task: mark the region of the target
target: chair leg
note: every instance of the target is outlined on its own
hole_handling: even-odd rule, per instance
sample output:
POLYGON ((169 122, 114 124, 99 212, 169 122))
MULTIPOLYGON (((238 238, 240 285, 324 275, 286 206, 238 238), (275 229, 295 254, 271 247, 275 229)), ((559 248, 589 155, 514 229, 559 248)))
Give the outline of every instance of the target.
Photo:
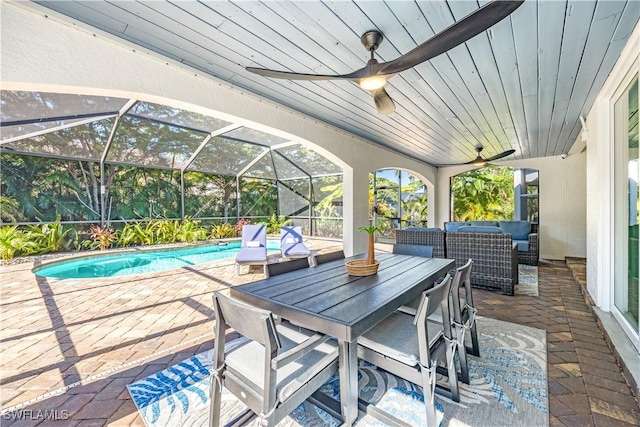
POLYGON ((478 339, 477 328, 475 318, 473 322, 471 325, 470 330, 472 345, 471 347, 467 346, 466 349, 471 355, 478 357, 480 357, 479 343, 478 339))
POLYGON ((461 326, 456 326, 456 338, 458 342, 457 352, 458 354, 460 365, 460 374, 459 376, 461 381, 469 385, 469 373, 466 348, 464 343, 465 339, 465 328, 461 326))
POLYGON ((436 374, 429 369, 423 368, 421 372, 423 381, 423 388, 425 409, 426 413, 427 427, 434 427, 438 426, 437 420, 437 416, 435 404, 435 396, 434 387, 431 386, 436 382, 436 374))
POLYGON ((455 353, 453 348, 455 343, 450 343, 452 344, 447 344, 446 351, 446 360, 447 368, 449 385, 449 389, 451 394, 451 399, 455 402, 460 402, 460 394, 458 384, 458 380, 457 369, 455 363, 455 353))
POLYGON ((210 394, 211 398, 209 416, 209 427, 219 427, 220 422, 221 410, 221 392, 219 384, 212 375, 211 379, 210 390, 210 394))

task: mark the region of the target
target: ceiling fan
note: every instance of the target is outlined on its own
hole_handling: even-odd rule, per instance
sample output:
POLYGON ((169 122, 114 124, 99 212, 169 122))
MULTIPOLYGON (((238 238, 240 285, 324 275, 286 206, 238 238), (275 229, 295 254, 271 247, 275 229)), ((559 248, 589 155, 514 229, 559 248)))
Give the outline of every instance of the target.
POLYGON ((514 153, 516 150, 513 149, 507 150, 503 152, 487 158, 483 158, 480 153, 482 152, 484 148, 482 144, 477 144, 475 147, 476 152, 478 153, 475 159, 468 162, 456 164, 440 165, 441 166, 467 165, 472 165, 480 167, 484 166, 488 163, 508 156, 514 153))
POLYGON ((347 74, 337 75, 329 75, 307 74, 249 67, 245 70, 267 77, 295 80, 329 80, 333 79, 357 81, 363 89, 368 90, 372 93, 376 107, 381 114, 389 114, 395 111, 395 104, 384 88, 386 81, 394 75, 435 57, 466 41, 489 28, 509 15, 522 4, 525 0, 511 1, 494 0, 481 7, 405 54, 391 61, 380 63, 374 58, 374 52, 383 40, 383 36, 380 32, 375 30, 364 33, 361 38, 362 45, 371 53, 371 57, 366 66, 360 69, 347 74))

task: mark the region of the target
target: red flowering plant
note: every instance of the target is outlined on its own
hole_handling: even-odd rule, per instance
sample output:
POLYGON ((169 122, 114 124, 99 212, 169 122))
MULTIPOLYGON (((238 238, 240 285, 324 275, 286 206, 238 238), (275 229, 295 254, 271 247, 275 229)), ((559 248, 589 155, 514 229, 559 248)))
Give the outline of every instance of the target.
POLYGON ((112 243, 116 238, 116 237, 112 230, 106 227, 102 227, 97 225, 93 225, 90 229, 92 239, 97 246, 100 250, 104 250, 110 247, 112 243))
POLYGON ((242 218, 243 219, 239 219, 234 226, 234 229, 236 233, 236 236, 241 234, 243 226, 246 225, 251 224, 250 220, 242 218))

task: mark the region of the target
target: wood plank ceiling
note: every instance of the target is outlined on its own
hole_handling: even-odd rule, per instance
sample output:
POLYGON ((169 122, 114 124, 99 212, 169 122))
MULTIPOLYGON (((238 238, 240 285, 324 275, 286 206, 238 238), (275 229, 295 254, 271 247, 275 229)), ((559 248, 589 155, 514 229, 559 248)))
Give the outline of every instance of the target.
POLYGON ((460 163, 475 158, 474 145, 482 143, 487 157, 511 148, 517 151, 511 158, 522 159, 558 155, 568 151, 581 130, 580 116, 586 115, 640 17, 640 2, 600 0, 539 1, 528 0, 507 19, 450 51, 391 78, 385 87, 396 104, 396 111, 388 116, 378 114, 369 93, 350 81, 298 81, 270 79, 247 72, 244 68, 250 66, 307 73, 342 74, 362 67, 369 58, 359 39, 366 30, 377 29, 386 37, 376 53, 379 61, 389 61, 417 46, 485 3, 473 1, 407 1, 379 0, 357 2, 337 1, 239 1, 235 2, 157 1, 41 1, 37 3, 232 84, 433 165, 460 163))

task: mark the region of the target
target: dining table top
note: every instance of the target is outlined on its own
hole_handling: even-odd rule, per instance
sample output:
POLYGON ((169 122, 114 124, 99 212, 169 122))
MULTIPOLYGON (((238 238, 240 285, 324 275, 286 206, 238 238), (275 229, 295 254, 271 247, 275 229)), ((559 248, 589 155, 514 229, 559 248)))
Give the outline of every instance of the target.
MULTIPOLYGON (((231 295, 248 303, 271 311, 275 314, 307 328, 330 335, 344 341, 353 341, 386 317, 399 307, 419 296, 423 291, 432 287, 435 282, 456 266, 454 260, 385 253, 376 253, 376 259, 381 262, 377 273, 369 276, 353 276, 348 274, 344 259, 333 261, 313 267, 301 269, 231 288, 231 295)), ((364 258, 366 254, 359 254, 346 260, 364 258)))

